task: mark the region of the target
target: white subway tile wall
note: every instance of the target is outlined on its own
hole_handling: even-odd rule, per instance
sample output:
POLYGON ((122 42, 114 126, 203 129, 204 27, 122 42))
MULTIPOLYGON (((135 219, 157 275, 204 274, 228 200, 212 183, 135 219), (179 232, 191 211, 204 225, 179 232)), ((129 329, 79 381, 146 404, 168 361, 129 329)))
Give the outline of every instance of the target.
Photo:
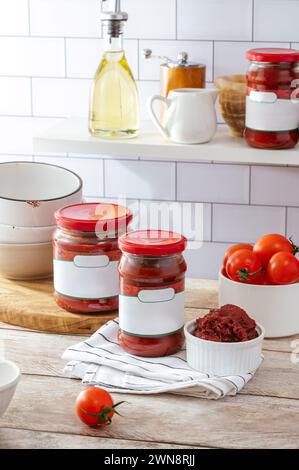
POLYGON ((4 116, 0 116, 0 154, 16 155, 16 157, 20 155, 33 155, 33 137, 34 135, 43 131, 59 122, 58 119, 16 116, 12 117, 4 116))
POLYGON ((103 182, 103 161, 99 159, 75 158, 67 157, 69 158, 61 158, 49 156, 38 156, 34 157, 36 161, 62 166, 80 175, 83 181, 84 191, 84 196, 88 197, 89 196, 98 197, 104 195, 103 182))
MULTIPOLYGON (((33 155, 32 136, 53 125, 66 116, 77 115, 87 116, 90 81, 100 61, 102 46, 100 20, 100 0, 0 0, 0 162, 32 159, 61 165, 79 173, 84 181, 84 192, 87 200, 117 201, 119 197, 128 198, 128 203, 136 216, 135 228, 158 224, 165 228, 163 216, 147 221, 152 200, 161 214, 170 209, 182 223, 182 228, 191 240, 186 256, 189 276, 216 278, 221 258, 226 248, 235 241, 252 241, 265 232, 279 232, 299 238, 299 168, 218 164, 161 162, 158 154, 147 160, 112 160, 105 155, 33 155), (199 220, 204 223, 202 231, 199 220)), ((266 46, 299 47, 299 30, 297 25, 299 14, 299 0, 122 0, 122 6, 129 14, 129 20, 125 26, 125 43, 128 59, 139 87, 142 119, 148 119, 146 102, 149 95, 159 92, 159 60, 146 61, 142 56, 142 48, 152 48, 154 53, 175 58, 180 51, 187 50, 191 60, 201 61, 207 65, 207 82, 210 87, 216 76, 234 73, 245 73, 247 66, 245 53, 249 48, 266 46)))
POLYGON ((1 0, 0 5, 0 29, 1 35, 13 35, 18 36, 27 35, 29 32, 29 17, 28 0, 1 0))
POLYGON ((238 74, 242 74, 246 70, 248 63, 246 56, 246 51, 255 47, 289 47, 289 45, 281 42, 231 42, 224 41, 222 42, 215 42, 214 63, 214 76, 216 77, 222 75, 229 75, 233 73, 238 74))
POLYGON ((149 0, 122 0, 122 9, 128 12, 129 16, 129 20, 126 26, 126 35, 128 38, 147 39, 176 39, 176 0, 149 0))
POLYGON ((44 38, 22 37, 12 37, 2 36, 0 40, 1 61, 0 62, 0 76, 54 77, 65 77, 65 54, 64 39, 60 38, 44 38))
POLYGON ((0 115, 12 115, 10 116, 18 115, 31 116, 32 111, 31 106, 31 78, 7 77, 0 77, 0 115))
POLYGON ((254 242, 259 238, 265 234, 274 232, 285 233, 286 218, 286 211, 284 207, 250 206, 218 204, 214 204, 213 209, 213 224, 212 237, 213 241, 217 242, 221 241, 230 242, 254 242))
POLYGON ((254 40, 259 41, 299 41, 299 31, 297 25, 297 19, 299 15, 299 5, 297 0, 256 0, 254 3, 255 6, 254 11, 254 40))
POLYGON ((29 0, 30 6, 30 31, 33 36, 73 37, 99 37, 101 32, 99 25, 99 19, 98 14, 100 5, 98 0, 29 0))
POLYGON ((130 198, 155 199, 167 200, 171 199, 175 199, 175 163, 161 162, 135 161, 119 160, 105 160, 105 194, 109 197, 115 197, 122 196, 130 198))
POLYGON ((264 204, 290 206, 299 206, 299 168, 285 167, 283 168, 259 166, 252 167, 251 185, 252 189, 251 200, 252 204, 264 204))
POLYGON ((178 15, 177 19, 178 31, 178 39, 215 40, 243 40, 247 41, 252 39, 252 18, 253 4, 252 0, 178 0, 178 15))
POLYGON ((221 262, 225 251, 229 248, 230 244, 220 243, 203 243, 200 248, 188 249, 185 254, 185 258, 187 263, 188 268, 187 272, 187 276, 196 278, 199 277, 209 279, 217 279, 219 271, 221 266, 221 262))
POLYGON ((230 203, 240 203, 249 204, 249 167, 244 165, 211 164, 201 163, 178 163, 177 168, 177 200, 192 201, 210 202, 219 203, 223 202, 230 203))
POLYGON ((299 240, 299 208, 288 208, 287 211, 287 236, 295 240, 293 241, 299 240))
POLYGON ((91 80, 85 79, 37 78, 32 78, 32 92, 33 112, 35 116, 48 117, 88 116, 89 100, 91 80))

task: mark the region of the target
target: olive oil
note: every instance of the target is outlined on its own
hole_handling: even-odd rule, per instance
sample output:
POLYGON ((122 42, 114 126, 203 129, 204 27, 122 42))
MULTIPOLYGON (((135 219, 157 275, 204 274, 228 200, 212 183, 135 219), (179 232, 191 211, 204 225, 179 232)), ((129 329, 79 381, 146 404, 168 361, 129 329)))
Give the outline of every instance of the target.
POLYGON ((91 98, 90 133, 102 137, 124 137, 128 138, 137 135, 139 128, 139 104, 138 93, 135 81, 125 56, 124 51, 109 51, 104 54, 103 59, 96 73, 92 87, 91 98))
POLYGON ((116 1, 114 7, 114 11, 102 12, 101 18, 103 26, 104 44, 104 52, 102 60, 96 72, 92 85, 90 103, 89 130, 92 135, 107 138, 129 138, 134 137, 138 134, 139 128, 139 100, 137 87, 135 81, 124 52, 122 35, 123 33, 123 24, 128 18, 127 13, 120 11, 120 1, 116 1))

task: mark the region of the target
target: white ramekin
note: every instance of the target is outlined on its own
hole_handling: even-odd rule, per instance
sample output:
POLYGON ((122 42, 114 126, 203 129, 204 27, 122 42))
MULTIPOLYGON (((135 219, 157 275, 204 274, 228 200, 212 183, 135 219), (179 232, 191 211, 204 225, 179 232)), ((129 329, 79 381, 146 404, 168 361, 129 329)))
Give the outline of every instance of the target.
POLYGON ((262 344, 265 333, 263 326, 257 324, 258 337, 252 340, 248 341, 233 343, 228 343, 205 340, 197 337, 192 334, 196 326, 196 320, 191 320, 186 324, 184 329, 186 340, 187 361, 190 367, 200 372, 206 373, 210 375, 220 376, 241 375, 256 370, 261 361, 262 344))
POLYGON ((287 285, 253 285, 233 281, 226 277, 220 271, 219 276, 219 307, 228 304, 234 304, 244 309, 248 314, 252 318, 258 323, 264 326, 266 334, 266 338, 281 337, 285 337, 299 333, 299 310, 298 306, 299 294, 299 283, 287 285))

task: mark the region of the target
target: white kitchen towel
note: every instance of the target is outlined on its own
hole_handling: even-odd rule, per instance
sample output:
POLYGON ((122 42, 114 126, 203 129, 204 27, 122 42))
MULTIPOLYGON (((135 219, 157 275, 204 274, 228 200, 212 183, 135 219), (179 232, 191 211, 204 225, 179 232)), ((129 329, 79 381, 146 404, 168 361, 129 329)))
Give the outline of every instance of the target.
POLYGON ((68 348, 64 353, 62 358, 69 361, 64 370, 66 377, 81 379, 84 384, 101 386, 111 392, 141 394, 150 394, 167 392, 212 399, 218 399, 230 395, 234 395, 240 391, 254 375, 255 371, 244 375, 221 377, 213 376, 195 371, 188 366, 186 359, 186 351, 183 350, 174 355, 155 358, 146 358, 134 356, 127 353, 119 346, 117 340, 118 320, 116 319, 108 322, 88 339, 68 348))

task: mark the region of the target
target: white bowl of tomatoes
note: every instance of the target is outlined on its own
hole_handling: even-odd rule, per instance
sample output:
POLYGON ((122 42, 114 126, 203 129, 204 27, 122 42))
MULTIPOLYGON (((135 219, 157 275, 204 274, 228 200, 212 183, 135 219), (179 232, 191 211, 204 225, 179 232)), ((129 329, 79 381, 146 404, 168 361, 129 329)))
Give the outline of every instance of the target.
POLYGON ((232 304, 240 306, 258 323, 264 326, 266 332, 265 337, 284 337, 299 334, 299 311, 298 307, 299 291, 299 262, 296 257, 297 249, 293 242, 278 234, 271 234, 263 237, 257 241, 255 245, 241 244, 232 246, 225 254, 222 267, 219 276, 219 305, 232 304))

